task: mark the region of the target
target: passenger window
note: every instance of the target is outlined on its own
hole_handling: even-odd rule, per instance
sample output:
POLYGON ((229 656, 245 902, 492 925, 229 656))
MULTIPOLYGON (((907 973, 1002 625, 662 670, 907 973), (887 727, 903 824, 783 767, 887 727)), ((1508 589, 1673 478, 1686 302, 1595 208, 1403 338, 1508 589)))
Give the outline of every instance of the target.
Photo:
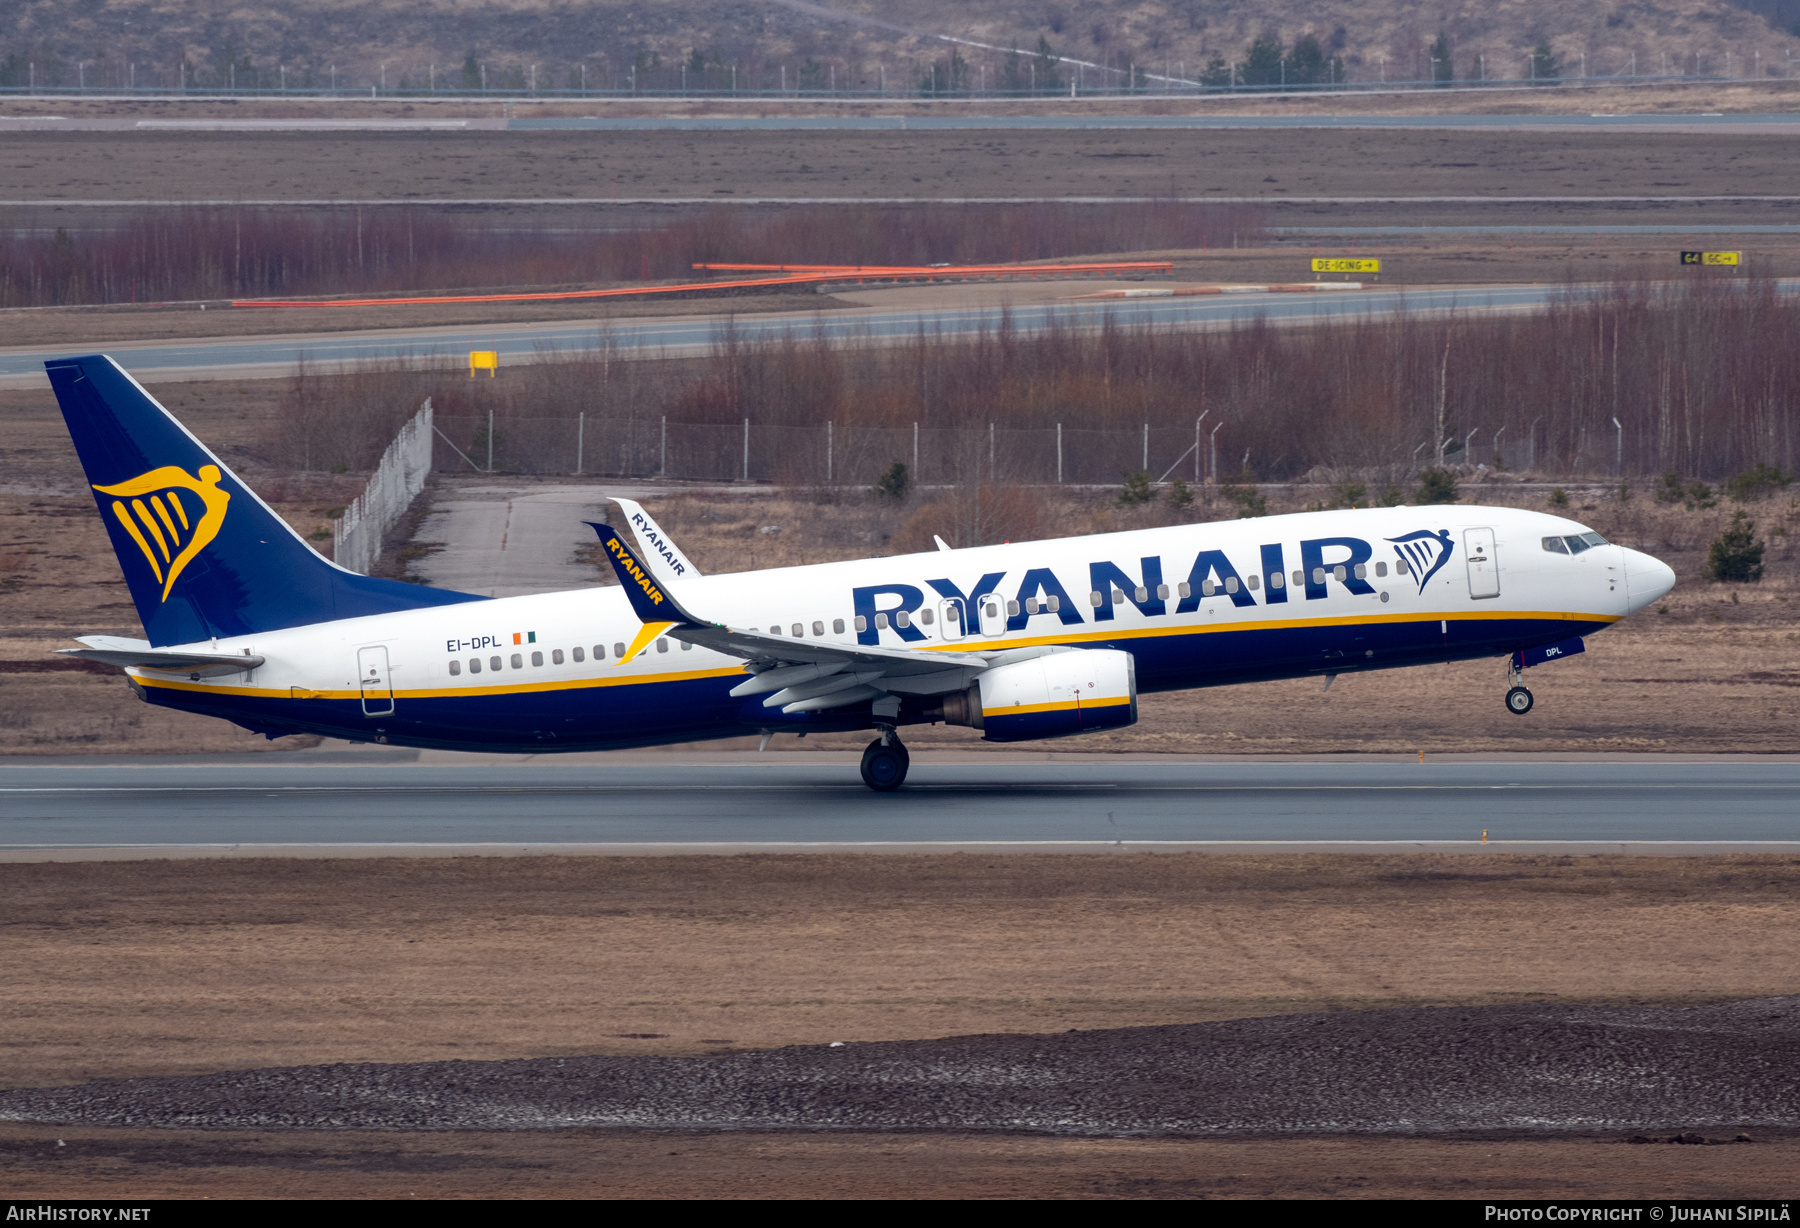
POLYGON ((845 630, 845 624, 843 619, 835 619, 833 622, 833 634, 843 634, 845 630))
POLYGON ((854 621, 855 630, 860 633, 867 630, 867 617, 862 615, 856 615, 854 621))
POLYGON ((1112 591, 1112 604, 1117 605, 1123 604, 1124 600, 1124 594, 1121 589, 1115 588, 1112 591))
POLYGON ((1384 562, 1377 562, 1375 565, 1375 573, 1378 578, 1386 577, 1388 573, 1388 565, 1384 562))
POLYGON ((540 667, 545 663, 542 651, 534 651, 531 655, 531 662, 534 667, 540 667))
POLYGON ((889 619, 887 613, 878 613, 875 617, 875 625, 877 630, 887 629, 889 623, 889 619))
POLYGON ((1541 542, 1543 549, 1547 552, 1569 554, 1569 548, 1561 536, 1544 537, 1541 542))
POLYGON ((1048 598, 1047 605, 1048 610, 1053 613, 1058 612, 1060 608, 1060 600, 1058 596, 1053 595, 1048 598))
MULTIPOLYGON (((585 653, 582 647, 576 647, 571 650, 572 658, 574 662, 579 663, 583 662, 585 658, 585 653)), ((601 654, 596 653, 597 660, 601 654)))
MULTIPOLYGON (((1303 586, 1305 582, 1303 570, 1295 570, 1292 574, 1292 584, 1297 587, 1303 586)), ((1322 574, 1320 578, 1322 580, 1322 574)))
POLYGON ((768 628, 770 634, 775 635, 779 635, 782 633, 779 625, 773 625, 768 628))
POLYGON ((1180 598, 1187 599, 1190 597, 1192 592, 1190 583, 1182 582, 1179 585, 1177 590, 1180 598))
POLYGON ((1148 590, 1143 586, 1138 586, 1135 590, 1135 598, 1136 602, 1141 604, 1147 602, 1148 598, 1148 590))
MULTIPOLYGON (((606 655, 605 646, 602 644, 595 644, 592 649, 593 658, 597 661, 605 659, 606 655)), ((623 646, 615 643, 614 652, 616 656, 623 657, 623 646)))
POLYGON ((1157 586, 1157 596, 1159 600, 1168 600, 1170 591, 1166 584, 1157 586))
POLYGON ((1395 571, 1396 575, 1404 576, 1410 574, 1411 569, 1409 564, 1405 559, 1400 559, 1395 562, 1395 571))
POLYGON ((933 624, 934 620, 934 615, 931 609, 927 607, 920 612, 920 622, 924 625, 929 626, 933 624))
POLYGON ((1367 568, 1365 564, 1354 564, 1354 574, 1357 579, 1367 579, 1367 568))
POLYGON ((894 618, 894 623, 896 627, 903 629, 908 628, 911 622, 910 616, 908 612, 904 610, 900 610, 895 613, 894 618))
POLYGON ((511 654, 510 661, 512 669, 519 669, 523 668, 523 659, 522 654, 511 654))
MULTIPOLYGON (((564 653, 562 649, 552 650, 551 658, 553 665, 560 665, 564 663, 564 653)), ((574 650, 579 653, 579 649, 574 650)))
POLYGON ((1035 598, 1027 598, 1024 604, 1025 612, 1029 615, 1035 615, 1038 611, 1038 600, 1035 598))
POLYGON ((1324 568, 1320 567, 1315 567, 1313 573, 1313 580, 1315 584, 1322 585, 1326 583, 1327 575, 1324 568))
POLYGON ((450 660, 448 664, 448 671, 451 676, 459 676, 462 671, 460 662, 455 660, 450 660))
POLYGON ((502 669, 502 658, 498 655, 490 657, 488 664, 491 670, 497 672, 502 669))
POLYGON ((1245 583, 1251 591, 1256 591, 1259 587, 1259 577, 1255 574, 1251 574, 1245 578, 1245 583))
POLYGON ((482 664, 479 658, 472 658, 469 662, 469 669, 471 674, 479 674, 482 670, 482 664))
POLYGON ((1239 580, 1235 577, 1227 577, 1225 581, 1225 591, 1229 594, 1234 594, 1238 592, 1239 588, 1239 580))
POLYGON ((815 637, 823 637, 825 633, 824 622, 815 620, 812 625, 812 632, 815 637))
POLYGON ((1202 595, 1206 597, 1214 596, 1216 589, 1216 585, 1214 581, 1209 578, 1203 581, 1202 586, 1202 595))
POLYGON ((680 644, 681 651, 690 651, 694 645, 686 641, 681 641, 680 644))
MULTIPOLYGON (((623 659, 625 655, 625 646, 623 642, 616 642, 613 646, 613 653, 615 657, 623 659)), ((602 659, 604 655, 599 645, 595 645, 595 652, 596 659, 602 659)))
POLYGON ((804 635, 804 625, 798 622, 791 625, 791 633, 794 638, 802 638, 804 635))
POLYGON ((1270 590, 1280 590, 1284 588, 1286 583, 1286 579, 1283 573, 1277 572, 1269 573, 1268 581, 1270 590))
POLYGON ((1104 599, 1103 594, 1096 590, 1092 590, 1089 595, 1090 605, 1097 608, 1103 604, 1104 599))
POLYGON ((669 651, 667 638, 659 638, 656 642, 656 651, 659 653, 666 653, 669 651))
POLYGON ((1015 600, 1011 600, 1006 602, 1006 609, 1009 616, 1017 616, 1020 612, 1019 603, 1015 600))
POLYGON ((1347 580, 1347 573, 1345 565, 1337 565, 1332 570, 1333 577, 1340 582, 1347 580))

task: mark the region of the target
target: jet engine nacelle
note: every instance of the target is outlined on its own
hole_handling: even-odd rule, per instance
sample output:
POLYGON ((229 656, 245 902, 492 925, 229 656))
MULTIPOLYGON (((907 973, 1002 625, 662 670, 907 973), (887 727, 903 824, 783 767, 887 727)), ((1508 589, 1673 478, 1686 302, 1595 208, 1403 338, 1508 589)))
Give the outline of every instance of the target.
POLYGON ((965 692, 946 696, 933 718, 982 730, 985 740, 1000 742, 1032 740, 1128 726, 1137 722, 1135 668, 1132 654, 1117 650, 1098 649, 1058 652, 989 669, 965 692))

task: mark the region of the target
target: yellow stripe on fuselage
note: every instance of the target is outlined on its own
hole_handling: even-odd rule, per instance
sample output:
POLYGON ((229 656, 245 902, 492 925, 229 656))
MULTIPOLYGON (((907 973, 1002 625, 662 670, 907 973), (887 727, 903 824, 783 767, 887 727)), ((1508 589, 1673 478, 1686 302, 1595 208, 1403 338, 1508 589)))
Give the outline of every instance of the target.
MULTIPOLYGON (((483 697, 592 688, 677 682, 712 677, 735 677, 745 673, 740 666, 716 669, 641 676, 611 676, 528 683, 500 686, 430 688, 413 689, 393 688, 392 693, 396 699, 483 697)), ((293 688, 268 688, 219 685, 189 680, 134 674, 136 680, 146 685, 175 690, 267 698, 292 699, 293 688)), ((307 690, 299 699, 359 699, 362 693, 357 689, 307 690)))
MULTIPOLYGON (((968 652, 973 648, 1009 649, 1021 647, 1156 638, 1293 628, 1505 619, 1614 623, 1623 616, 1578 612, 1494 610, 1451 614, 1447 612, 1213 623, 1173 627, 1104 628, 1069 634, 1024 637, 978 638, 920 646, 916 651, 968 652)), ((732 677, 745 673, 741 666, 650 675, 618 675, 479 687, 394 688, 395 699, 477 697, 627 685, 647 685, 712 677, 732 677)), ((283 699, 293 698, 290 688, 263 688, 228 686, 138 674, 133 675, 143 684, 170 689, 283 699)), ((303 698, 358 699, 362 693, 356 689, 311 691, 303 698)))

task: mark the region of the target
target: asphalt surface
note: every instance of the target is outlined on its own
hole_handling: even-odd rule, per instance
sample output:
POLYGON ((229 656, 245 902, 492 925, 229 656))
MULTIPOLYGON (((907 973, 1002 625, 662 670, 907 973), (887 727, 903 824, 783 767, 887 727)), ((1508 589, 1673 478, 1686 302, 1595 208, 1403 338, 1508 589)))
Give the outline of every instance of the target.
POLYGON ((472 762, 454 754, 394 755, 338 753, 88 762, 79 759, 0 762, 0 851, 202 847, 297 851, 307 846, 622 850, 965 847, 978 844, 1070 847, 1290 843, 1295 847, 1479 848, 1485 830, 1491 852, 1555 846, 1574 851, 1800 851, 1800 761, 1723 757, 1681 762, 1646 762, 1623 756, 1599 761, 1209 760, 1088 755, 916 755, 904 790, 878 795, 861 785, 854 754, 648 754, 472 762))
POLYGON ((0 1120, 80 1125, 236 1129, 520 1129, 586 1127, 1007 1131, 1070 1135, 1551 1135, 1677 1131, 1689 1142, 1737 1140, 1744 1131, 1792 1131, 1800 1122, 1800 998, 1785 997, 1681 1008, 1541 1006, 1403 1008, 1043 1035, 986 1035, 923 1041, 825 1044, 705 1057, 604 1057, 295 1067, 0 1092, 0 1120))
MULTIPOLYGON (((1311 294, 1247 294, 1200 298, 1074 301, 946 308, 879 309, 861 308, 736 316, 722 314, 612 321, 607 325, 616 356, 691 357, 710 353, 729 325, 742 341, 821 335, 838 342, 890 342, 916 335, 921 328, 934 335, 958 337, 998 328, 1005 314, 1016 331, 1029 334, 1053 325, 1096 328, 1106 321, 1180 328, 1216 326, 1257 317, 1291 322, 1348 317, 1457 310, 1478 313, 1532 309, 1565 292, 1563 287, 1523 285, 1452 289, 1372 289, 1311 294)), ((103 349, 141 380, 284 376, 301 360, 325 364, 413 356, 463 357, 471 349, 498 350, 502 363, 546 360, 549 351, 593 349, 599 342, 597 321, 559 321, 543 323, 384 329, 376 331, 110 344, 103 349)), ((0 350, 0 387, 46 387, 45 360, 94 349, 35 346, 0 350)), ((1071 295, 1092 289, 1079 282, 1069 283, 1071 295)))

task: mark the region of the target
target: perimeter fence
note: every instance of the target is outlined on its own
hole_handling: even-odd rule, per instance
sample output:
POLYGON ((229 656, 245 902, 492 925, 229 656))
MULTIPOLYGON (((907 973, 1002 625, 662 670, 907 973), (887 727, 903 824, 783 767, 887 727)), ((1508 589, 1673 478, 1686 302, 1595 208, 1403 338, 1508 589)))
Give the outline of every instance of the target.
POLYGON ((760 482, 800 486, 871 485, 897 462, 906 465, 909 482, 931 484, 989 480, 1025 483, 1118 484, 1126 475, 1146 470, 1152 479, 1197 481, 1241 471, 1241 457, 1212 457, 1207 436, 1193 426, 1103 430, 1058 426, 1047 428, 883 428, 830 423, 815 426, 701 424, 579 415, 572 417, 488 417, 439 415, 434 465, 438 471, 760 482))
POLYGON ((415 415, 403 425, 385 452, 361 495, 347 507, 341 517, 333 521, 333 560, 348 570, 366 574, 381 553, 383 540, 423 489, 434 460, 433 404, 428 397, 415 415))

